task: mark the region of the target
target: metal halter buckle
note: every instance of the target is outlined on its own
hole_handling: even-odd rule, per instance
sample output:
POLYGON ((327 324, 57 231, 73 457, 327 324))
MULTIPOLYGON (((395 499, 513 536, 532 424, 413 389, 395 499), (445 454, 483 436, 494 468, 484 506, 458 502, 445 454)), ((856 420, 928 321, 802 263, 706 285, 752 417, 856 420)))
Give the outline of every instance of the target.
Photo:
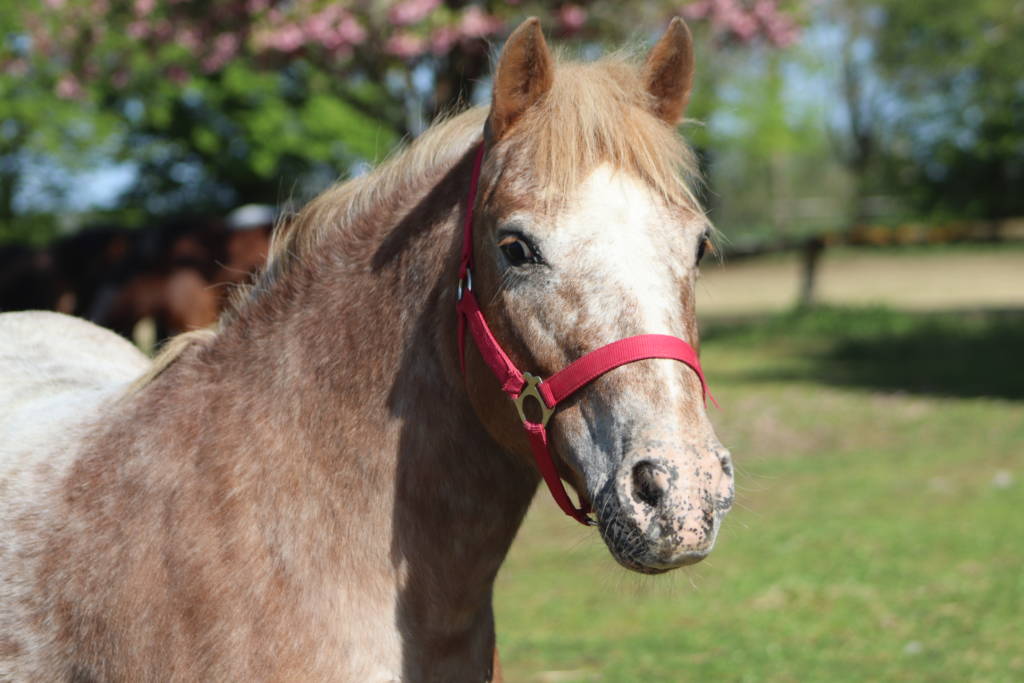
POLYGON ((461 301, 463 297, 464 291, 471 291, 473 290, 471 269, 467 268, 464 278, 460 278, 458 282, 456 296, 456 301, 461 301), (464 290, 463 285, 465 281, 465 290, 464 290))
POLYGON ((553 413, 553 408, 549 408, 544 401, 537 387, 542 381, 542 379, 529 373, 524 372, 523 377, 525 384, 523 388, 520 392, 513 400, 522 422, 528 424, 539 424, 545 427, 553 413), (535 423, 528 419, 525 413, 524 404, 524 399, 533 397, 540 406, 541 414, 541 422, 535 423))

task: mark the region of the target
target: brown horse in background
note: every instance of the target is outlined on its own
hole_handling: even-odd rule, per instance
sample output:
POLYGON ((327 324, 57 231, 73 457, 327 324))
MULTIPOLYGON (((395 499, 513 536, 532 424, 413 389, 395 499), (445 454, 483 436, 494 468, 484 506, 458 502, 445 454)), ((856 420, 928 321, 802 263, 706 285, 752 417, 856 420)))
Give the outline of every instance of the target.
MULTIPOLYGON (((325 192, 277 236, 268 269, 211 332, 180 337, 154 366, 120 338, 74 318, 37 312, 0 317, 0 679, 59 681, 491 681, 495 633, 491 598, 494 580, 540 480, 516 413, 472 346, 460 371, 454 310, 461 229, 476 147, 487 144, 474 217, 475 289, 492 329, 516 364, 546 375, 611 340, 645 332, 670 335, 698 344, 693 302, 698 260, 710 227, 684 180, 693 159, 674 131, 689 98, 693 62, 689 32, 677 19, 641 67, 616 57, 592 64, 555 64, 534 19, 512 34, 498 63, 492 106, 443 121, 375 172, 325 192)), ((645 359, 600 376, 559 407, 548 429, 559 472, 597 512, 600 533, 614 558, 633 570, 655 573, 696 561, 708 553, 732 498, 732 468, 707 419, 699 380, 684 364, 645 359)))
POLYGON ((154 327, 155 341, 213 325, 236 287, 248 281, 252 274, 264 265, 269 250, 270 224, 229 230, 219 221, 204 217, 182 217, 142 230, 135 238, 133 247, 117 270, 102 284, 83 316, 132 340, 139 322, 149 319, 154 327))
POLYGON ((90 309, 102 287, 124 267, 137 239, 137 233, 111 226, 93 225, 71 235, 62 237, 46 248, 38 249, 22 245, 0 245, 0 312, 33 309, 52 310, 88 318, 90 309))
POLYGON ((262 223, 226 228, 221 220, 206 216, 181 216, 135 229, 107 226, 89 226, 42 249, 13 245, 0 247, 0 312, 22 310, 52 310, 82 317, 134 340, 139 322, 150 321, 157 341, 177 334, 213 325, 237 288, 245 283, 264 265, 269 249, 272 218, 262 223))

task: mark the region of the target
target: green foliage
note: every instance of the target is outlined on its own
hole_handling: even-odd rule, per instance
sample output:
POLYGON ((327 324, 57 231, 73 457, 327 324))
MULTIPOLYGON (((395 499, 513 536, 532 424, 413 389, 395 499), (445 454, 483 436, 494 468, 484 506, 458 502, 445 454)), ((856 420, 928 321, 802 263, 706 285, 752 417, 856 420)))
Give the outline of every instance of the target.
POLYGON ((382 130, 377 121, 369 117, 342 100, 320 95, 313 95, 306 104, 301 114, 306 130, 315 138, 323 140, 337 139, 337 129, 344 129, 350 133, 346 138, 346 146, 355 157, 373 162, 382 158, 397 141, 393 131, 382 130))
POLYGON ((685 134, 707 157, 709 193, 707 199, 714 222, 729 239, 768 241, 833 229, 847 208, 844 193, 846 183, 832 152, 824 123, 826 108, 812 97, 794 101, 791 85, 794 70, 810 75, 817 68, 807 50, 797 47, 777 52, 755 47, 746 54, 719 53, 712 50, 705 36, 699 36, 703 49, 701 68, 706 72, 699 82, 692 111, 695 118, 705 118, 704 125, 683 127, 685 134), (801 203, 809 200, 823 205, 810 212, 801 208, 801 203))
POLYGON ((1024 120, 1024 74, 1018 66, 1024 62, 1024 7, 1012 0, 981 0, 969 3, 951 3, 940 0, 926 0, 911 3, 894 1, 882 2, 876 44, 876 65, 887 85, 903 105, 893 124, 895 137, 909 148, 905 173, 910 177, 911 189, 920 207, 947 215, 994 218, 1024 214, 1024 120))
POLYGON ((59 226, 56 218, 53 214, 29 213, 20 215, 15 219, 0 220, 0 245, 8 243, 24 244, 34 247, 43 247, 55 238, 59 233, 59 226))
MULTIPOLYGON (((553 41, 589 58, 607 48, 651 43, 678 2, 624 3, 601 0, 572 4, 443 1, 438 4, 391 1, 352 6, 325 1, 250 3, 240 12, 233 0, 158 2, 144 13, 133 0, 110 0, 99 22, 92 2, 27 0, 0 9, 0 28, 6 37, 0 56, 0 178, 0 213, 10 221, 22 170, 34 159, 73 169, 121 159, 138 167, 138 183, 120 203, 159 212, 180 208, 217 211, 244 201, 279 202, 298 187, 302 196, 359 163, 379 160, 398 140, 419 132, 425 122, 485 91, 492 45, 526 14, 540 14, 553 41), (416 19, 397 18, 415 4, 429 9, 416 19), (326 39, 316 32, 330 14, 326 39)), ((1024 128, 1021 73, 1024 14, 1013 0, 983 0, 973 3, 832 0, 819 4, 695 0, 684 7, 696 39, 699 71, 689 116, 705 123, 683 128, 699 151, 709 178, 707 200, 716 223, 733 239, 794 237, 864 222, 924 216, 994 218, 1024 214, 1024 128), (812 41, 780 50, 798 35, 794 19, 839 37, 831 47, 812 41), (858 121, 836 127, 845 107, 858 121), (852 64, 852 81, 837 72, 852 64)), ((50 195, 70 189, 55 181, 50 195)))
MULTIPOLYGON (((668 1, 626 5, 608 0, 554 6, 541 2, 506 3, 502 0, 415 2, 398 0, 350 5, 321 0, 298 3, 282 2, 127 0, 27 0, 0 10, 0 31, 11 40, 0 57, 0 110, 8 143, 0 152, 11 159, 0 182, 0 206, 10 218, 27 156, 38 155, 59 168, 89 167, 98 160, 129 162, 137 171, 137 182, 118 204, 155 212, 221 210, 240 202, 279 202, 296 190, 301 197, 358 163, 382 159, 400 138, 415 134, 436 115, 465 104, 491 69, 490 46, 528 14, 540 14, 552 39, 593 49, 600 42, 616 47, 640 35, 647 42, 680 7, 668 1)), ((794 40, 799 30, 787 14, 796 0, 735 6, 715 0, 702 9, 708 41, 725 51, 753 42, 780 45, 794 40)))

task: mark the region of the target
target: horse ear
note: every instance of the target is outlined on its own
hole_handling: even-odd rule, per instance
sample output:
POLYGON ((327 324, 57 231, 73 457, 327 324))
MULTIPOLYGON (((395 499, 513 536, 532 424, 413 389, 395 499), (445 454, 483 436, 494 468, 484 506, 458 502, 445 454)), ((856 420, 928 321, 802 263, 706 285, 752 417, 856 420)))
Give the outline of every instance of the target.
POLYGON ((692 36, 685 22, 680 17, 674 17, 666 32, 652 50, 644 67, 643 76, 645 88, 651 96, 651 104, 653 113, 673 127, 679 123, 689 101, 693 81, 694 63, 692 36))
POLYGON ((492 104, 488 124, 490 134, 494 140, 500 139, 515 120, 549 90, 553 82, 554 64, 540 27, 540 21, 535 17, 531 17, 522 23, 511 35, 504 46, 497 68, 494 80, 492 104))

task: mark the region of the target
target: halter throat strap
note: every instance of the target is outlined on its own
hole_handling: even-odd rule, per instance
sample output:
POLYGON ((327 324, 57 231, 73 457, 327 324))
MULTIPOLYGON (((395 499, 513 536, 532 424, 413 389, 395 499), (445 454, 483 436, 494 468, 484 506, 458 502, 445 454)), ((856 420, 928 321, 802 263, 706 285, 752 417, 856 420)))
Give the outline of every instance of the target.
POLYGON ((466 201, 462 248, 457 289, 457 338, 461 367, 465 376, 465 337, 468 330, 481 356, 515 406, 527 435, 535 462, 553 498, 565 514, 585 525, 594 525, 589 504, 582 496, 579 507, 573 504, 557 471, 550 451, 546 426, 558 404, 598 377, 622 365, 642 360, 658 358, 678 360, 693 370, 699 379, 704 397, 717 404, 710 393, 696 353, 692 346, 678 337, 658 334, 644 334, 615 341, 587 353, 545 380, 519 369, 504 350, 488 326, 472 287, 473 243, 473 217, 485 146, 482 141, 475 153, 474 166, 466 201), (534 400, 534 418, 539 411, 539 422, 527 415, 526 400, 534 400))

